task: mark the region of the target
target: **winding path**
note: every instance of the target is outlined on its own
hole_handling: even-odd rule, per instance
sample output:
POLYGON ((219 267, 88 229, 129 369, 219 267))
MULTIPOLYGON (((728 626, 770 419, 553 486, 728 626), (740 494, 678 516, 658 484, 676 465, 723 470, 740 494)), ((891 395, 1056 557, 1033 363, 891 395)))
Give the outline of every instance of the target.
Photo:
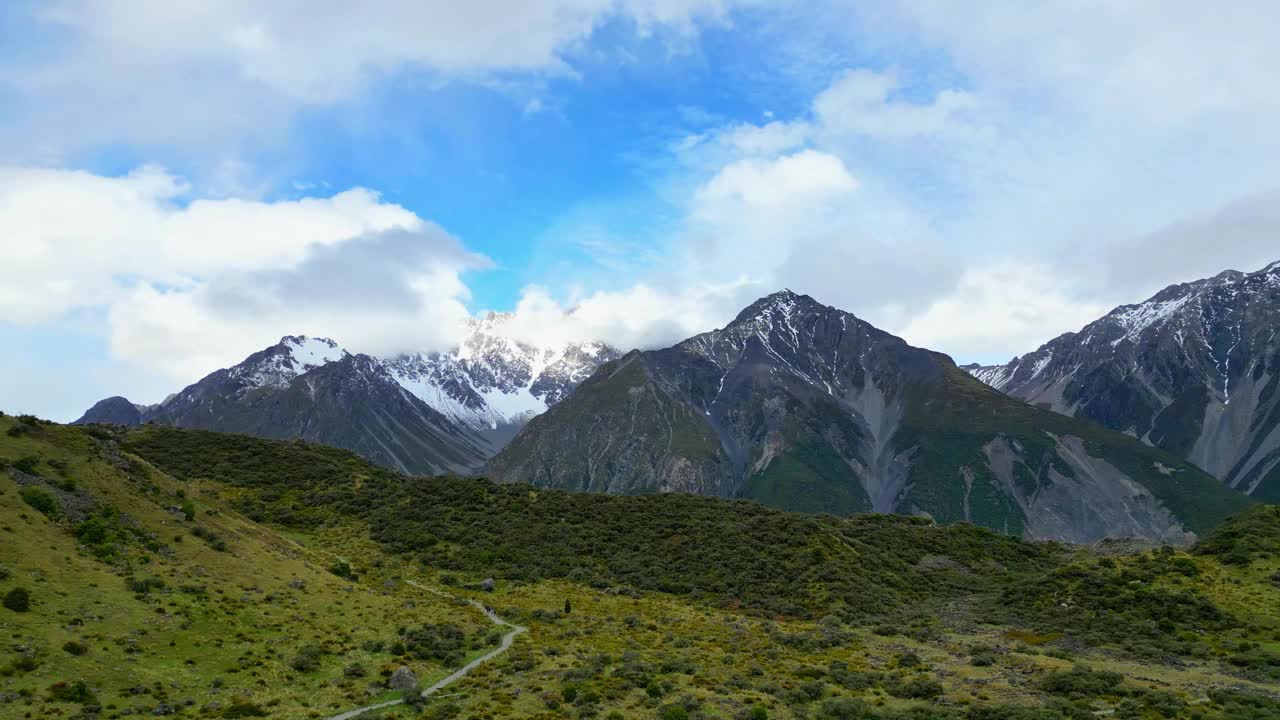
MULTIPOLYGON (((526 631, 526 627, 515 625, 504 620, 480 602, 469 598, 465 598, 468 603, 482 612, 494 624, 512 629, 503 635, 500 645, 482 656, 476 658, 449 675, 422 691, 422 697, 428 697, 469 674, 474 668, 507 651, 513 643, 516 636, 526 631)), ((401 704, 403 699, 393 700, 354 709, 331 717, 327 720, 349 720, 367 712, 401 704)), ((411 580, 404 580, 407 584, 443 597, 456 600, 456 596, 420 584, 411 580)))

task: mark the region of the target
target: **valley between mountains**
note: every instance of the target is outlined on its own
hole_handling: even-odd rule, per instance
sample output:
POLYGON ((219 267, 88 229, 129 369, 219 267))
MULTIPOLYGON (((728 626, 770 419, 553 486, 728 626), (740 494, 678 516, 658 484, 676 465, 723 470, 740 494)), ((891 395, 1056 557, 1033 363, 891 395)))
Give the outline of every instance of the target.
POLYGON ((373 358, 324 339, 293 335, 150 406, 109 397, 71 425, 0 415, 0 712, 0 717, 538 718, 1020 720, 1280 718, 1280 518, 1275 499, 1280 265, 1175 286, 999 367, 959 366, 947 355, 911 345, 848 312, 786 289, 758 299, 724 326, 663 348, 623 352, 603 342, 531 345, 502 314, 475 319, 464 342, 449 351, 373 358))

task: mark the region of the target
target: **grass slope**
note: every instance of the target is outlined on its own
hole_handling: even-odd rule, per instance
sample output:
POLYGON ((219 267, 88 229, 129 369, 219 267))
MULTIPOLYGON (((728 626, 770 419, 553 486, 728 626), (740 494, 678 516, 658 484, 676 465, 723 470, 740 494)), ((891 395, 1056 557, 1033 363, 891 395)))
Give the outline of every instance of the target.
POLYGON ((338 554, 316 552, 244 518, 220 499, 218 490, 205 484, 180 482, 127 455, 116 455, 79 429, 42 424, 30 426, 0 418, 0 457, 29 469, 0 473, 0 596, 22 588, 30 594, 29 610, 0 609, 0 630, 6 639, 0 654, 0 717, 63 715, 81 707, 99 707, 104 716, 174 712, 198 718, 260 714, 273 717, 315 717, 366 702, 370 685, 381 685, 380 672, 407 663, 422 679, 444 674, 450 664, 439 658, 391 654, 398 628, 446 624, 459 628, 470 642, 489 643, 490 627, 478 614, 401 583, 391 587, 339 578, 327 569, 339 561, 338 554), (38 494, 56 499, 47 516, 28 501, 38 494), (16 427, 30 427, 15 437, 6 432, 16 427), (104 525, 128 531, 95 531, 104 525))
MULTIPOLYGON (((103 718, 156 712, 158 704, 186 717, 233 716, 249 707, 278 718, 325 717, 381 698, 379 670, 407 661, 425 680, 440 676, 490 639, 480 616, 418 588, 442 587, 479 598, 528 630, 507 653, 444 692, 420 713, 429 718, 582 718, 687 720, 691 718, 936 718, 962 720, 1093 718, 1280 718, 1280 565, 1275 508, 1254 507, 1188 552, 1110 544, 1088 549, 1026 543, 970 526, 935 527, 916 519, 872 516, 852 520, 778 512, 750 503, 677 496, 622 498, 499 486, 478 480, 404 478, 327 447, 161 428, 123 433, 35 424, 15 437, 0 432, 0 454, 11 468, 0 474, 0 595, 20 585, 32 591, 32 607, 24 613, 0 608, 0 624, 14 637, 1 662, 0 717, 70 716, 97 705, 103 718), (138 523, 115 556, 99 548, 101 533, 77 533, 76 506, 58 493, 68 481, 138 523), (456 626, 467 641, 434 658, 365 648, 415 638, 438 650, 441 632, 421 632, 423 624, 456 626), (37 486, 60 502, 53 521, 31 505, 47 505, 23 488, 37 486), (308 644, 325 649, 305 672, 293 667, 308 644), (491 595, 466 588, 490 575, 500 578, 491 595), (164 580, 140 595, 126 578, 164 580), (327 570, 341 559, 356 579, 339 578, 327 570), (61 650, 68 641, 87 645, 84 656, 61 650), (365 678, 345 677, 353 662, 369 670, 365 678), (198 581, 206 590, 189 596, 178 588, 198 581), (83 681, 93 697, 78 702, 76 681, 83 681)), ((417 708, 396 707, 383 716, 419 716, 417 708)), ((24 424, 0 417, 0 431, 24 424)))

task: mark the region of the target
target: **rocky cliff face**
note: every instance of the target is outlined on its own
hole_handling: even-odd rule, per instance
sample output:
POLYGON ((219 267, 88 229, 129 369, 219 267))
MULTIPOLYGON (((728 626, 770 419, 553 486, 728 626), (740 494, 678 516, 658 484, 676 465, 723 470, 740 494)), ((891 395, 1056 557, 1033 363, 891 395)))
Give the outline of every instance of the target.
POLYGON ((945 355, 914 347, 844 312, 788 291, 765 297, 743 311, 730 325, 663 350, 633 353, 605 365, 562 402, 534 420, 489 464, 490 473, 500 480, 612 493, 683 492, 756 499, 783 508, 840 513, 869 511, 923 513, 944 521, 967 520, 1028 537, 1087 542, 1107 536, 1137 536, 1182 543, 1246 502, 1191 465, 1124 436, 1026 405, 991 390, 959 370, 945 355))
POLYGON ((1035 351, 1000 366, 966 366, 975 377, 1006 393, 1060 413, 1097 422, 1184 457, 1236 489, 1267 501, 1280 501, 1280 345, 1280 262, 1252 274, 1228 271, 1213 278, 1171 286, 1141 304, 1122 306, 1077 332, 1059 336, 1035 351))

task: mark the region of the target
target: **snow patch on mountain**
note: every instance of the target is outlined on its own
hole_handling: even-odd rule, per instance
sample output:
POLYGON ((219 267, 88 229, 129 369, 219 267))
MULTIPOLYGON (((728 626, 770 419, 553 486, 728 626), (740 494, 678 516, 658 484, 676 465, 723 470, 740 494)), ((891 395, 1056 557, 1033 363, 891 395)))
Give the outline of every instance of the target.
POLYGON ((341 360, 347 353, 332 340, 325 338, 315 338, 304 336, 291 336, 282 339, 281 344, 288 348, 294 360, 301 365, 304 372, 328 363, 341 360))
POLYGON ((1163 301, 1150 301, 1134 306, 1128 306, 1112 313, 1111 318, 1126 330, 1126 334, 1110 343, 1113 347, 1118 345, 1122 342, 1138 336, 1149 327, 1162 322, 1173 315, 1195 297, 1189 293, 1180 297, 1163 301))

